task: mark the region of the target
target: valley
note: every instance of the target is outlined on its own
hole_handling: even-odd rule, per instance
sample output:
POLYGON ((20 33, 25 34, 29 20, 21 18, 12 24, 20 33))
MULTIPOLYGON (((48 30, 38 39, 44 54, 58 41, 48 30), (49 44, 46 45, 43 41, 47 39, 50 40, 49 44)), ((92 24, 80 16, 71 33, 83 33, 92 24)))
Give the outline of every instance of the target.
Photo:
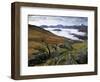
POLYGON ((64 27, 60 27, 59 25, 59 29, 54 27, 51 28, 44 25, 40 26, 30 25, 29 23, 28 28, 28 66, 40 66, 57 65, 65 65, 82 64, 86 64, 88 63, 87 56, 87 40, 86 36, 87 30, 85 29, 77 29, 69 28, 71 29, 67 28, 67 29, 64 27))

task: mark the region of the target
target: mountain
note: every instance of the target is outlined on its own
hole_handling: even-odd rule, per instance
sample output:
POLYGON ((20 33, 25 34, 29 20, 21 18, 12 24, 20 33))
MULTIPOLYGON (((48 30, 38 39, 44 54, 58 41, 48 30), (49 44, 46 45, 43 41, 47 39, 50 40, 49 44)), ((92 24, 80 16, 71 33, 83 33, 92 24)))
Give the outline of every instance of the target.
MULTIPOLYGON (((64 37, 58 36, 38 26, 32 25, 28 25, 28 66, 40 66, 57 65, 63 65, 80 64, 87 64, 87 42, 86 40, 82 41, 74 41, 64 37)), ((78 37, 81 38, 80 36, 75 35, 73 35, 78 37)), ((59 27, 61 27, 60 25, 59 27)))
POLYGON ((87 26, 82 24, 80 25, 67 26, 62 25, 58 24, 60 25, 49 25, 51 26, 43 25, 39 26, 42 28, 56 28, 69 29, 77 29, 81 32, 87 32, 87 28, 89 28, 87 26))

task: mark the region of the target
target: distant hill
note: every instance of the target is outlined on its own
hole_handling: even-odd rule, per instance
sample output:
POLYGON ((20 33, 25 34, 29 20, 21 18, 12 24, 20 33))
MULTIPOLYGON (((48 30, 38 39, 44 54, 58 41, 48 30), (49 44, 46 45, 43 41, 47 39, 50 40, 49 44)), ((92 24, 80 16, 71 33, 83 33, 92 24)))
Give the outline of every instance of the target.
POLYGON ((51 26, 43 25, 39 26, 42 28, 57 28, 70 29, 77 29, 82 32, 87 32, 87 30, 88 26, 81 24, 83 25, 79 25, 67 26, 62 25, 58 24, 60 25, 49 25, 51 26))

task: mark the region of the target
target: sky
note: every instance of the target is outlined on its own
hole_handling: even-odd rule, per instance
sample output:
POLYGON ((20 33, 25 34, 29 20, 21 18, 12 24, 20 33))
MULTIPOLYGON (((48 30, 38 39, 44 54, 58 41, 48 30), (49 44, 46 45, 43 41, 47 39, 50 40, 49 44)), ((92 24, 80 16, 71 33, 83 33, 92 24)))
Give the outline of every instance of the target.
POLYGON ((86 17, 79 17, 65 16, 53 16, 39 15, 29 15, 28 18, 28 24, 40 26, 43 25, 48 25, 46 26, 53 25, 61 25, 59 24, 66 26, 79 25, 83 24, 84 25, 88 25, 88 18, 86 17))

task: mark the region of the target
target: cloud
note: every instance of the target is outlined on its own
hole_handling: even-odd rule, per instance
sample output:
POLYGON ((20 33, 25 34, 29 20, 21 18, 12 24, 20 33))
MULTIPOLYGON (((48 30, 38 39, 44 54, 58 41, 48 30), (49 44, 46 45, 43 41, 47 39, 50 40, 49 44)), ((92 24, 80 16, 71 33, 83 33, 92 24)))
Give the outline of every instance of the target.
POLYGON ((88 18, 86 17, 79 17, 65 16, 46 16, 38 15, 40 16, 36 15, 32 15, 30 16, 31 15, 28 16, 29 24, 38 25, 38 26, 43 25, 56 25, 60 24, 65 25, 78 25, 82 24, 87 25, 88 21, 88 18))

